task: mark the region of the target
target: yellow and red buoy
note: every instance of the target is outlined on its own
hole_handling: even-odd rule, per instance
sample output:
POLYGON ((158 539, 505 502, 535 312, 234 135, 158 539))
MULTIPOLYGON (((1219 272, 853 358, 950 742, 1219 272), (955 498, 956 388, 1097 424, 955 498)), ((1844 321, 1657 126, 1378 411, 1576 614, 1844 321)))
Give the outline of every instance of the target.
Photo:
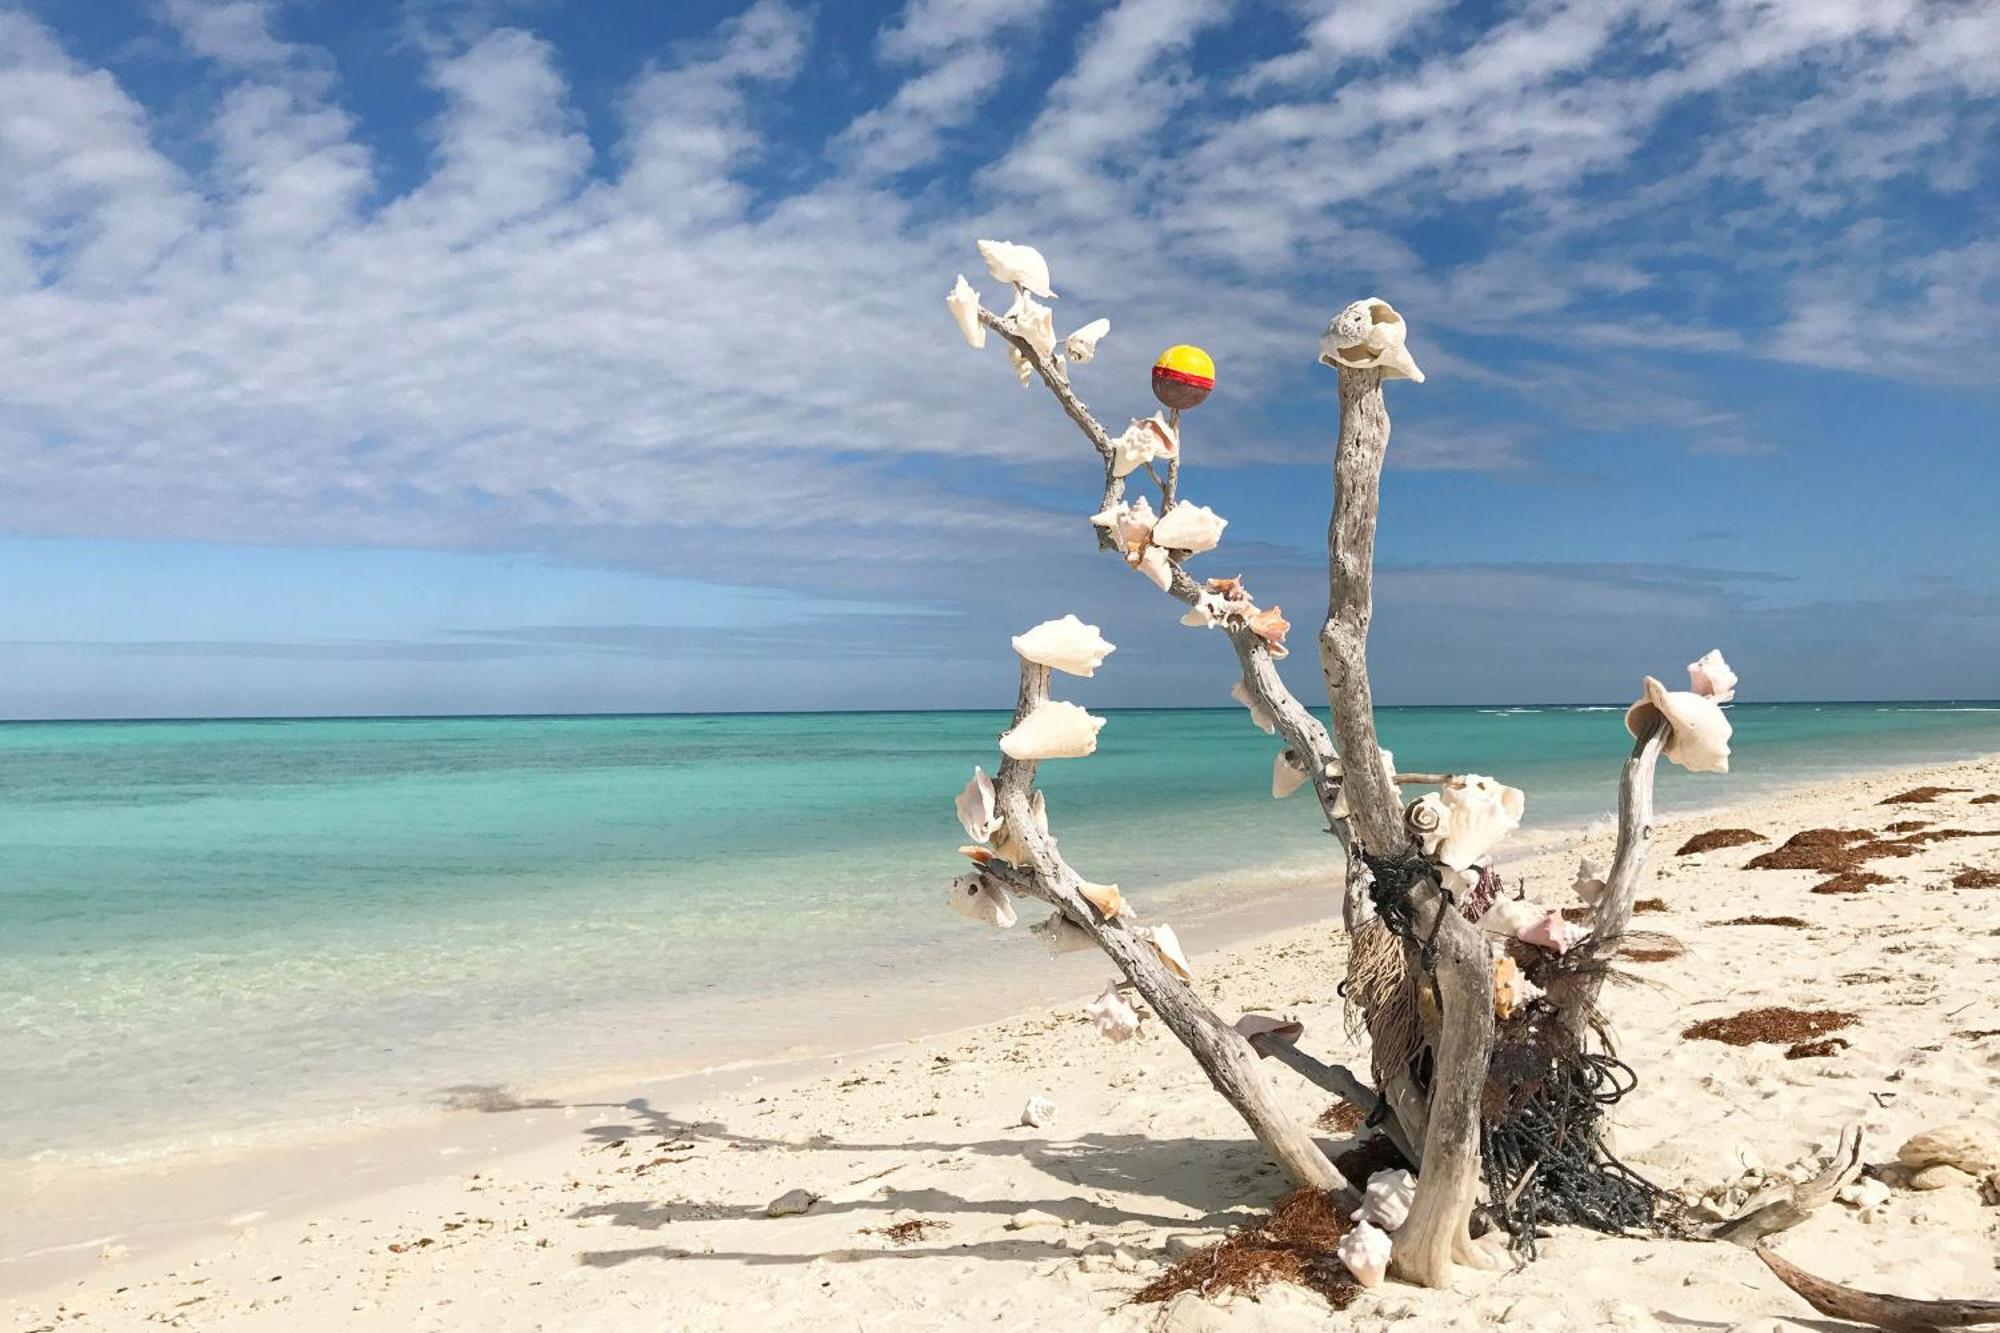
POLYGON ((1209 354, 1199 347, 1183 344, 1170 347, 1159 356, 1152 370, 1152 387, 1156 397, 1162 404, 1176 411, 1196 406, 1205 400, 1213 389, 1215 381, 1214 363, 1209 354))

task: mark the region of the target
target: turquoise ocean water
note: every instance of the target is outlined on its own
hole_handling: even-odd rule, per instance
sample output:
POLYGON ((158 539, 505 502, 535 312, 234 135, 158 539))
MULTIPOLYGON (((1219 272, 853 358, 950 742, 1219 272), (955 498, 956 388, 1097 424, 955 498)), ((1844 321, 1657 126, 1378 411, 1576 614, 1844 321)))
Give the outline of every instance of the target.
MULTIPOLYGON (((952 799, 975 761, 992 765, 998 712, 634 717, 0 724, 0 1161, 101 1154, 148 1141, 200 1143, 282 1122, 436 1103, 447 1088, 772 1052, 836 1010, 830 999, 899 978, 1034 961, 1027 939, 993 940, 943 908, 943 887, 961 868, 952 799), (717 1034, 753 1010, 733 1045, 717 1034)), ((1234 710, 1112 712, 1093 759, 1044 765, 1055 831, 1078 868, 1139 898, 1151 916, 1229 891, 1233 871, 1305 864, 1331 852, 1306 794, 1280 804, 1267 796, 1273 743, 1234 710)), ((1667 810, 1714 805, 1835 773, 2000 751, 2000 705, 1738 705, 1733 774, 1665 776, 1667 810)), ((1573 826, 1609 812, 1626 743, 1617 709, 1384 709, 1381 730, 1403 768, 1491 772, 1527 790, 1529 828, 1573 826)))

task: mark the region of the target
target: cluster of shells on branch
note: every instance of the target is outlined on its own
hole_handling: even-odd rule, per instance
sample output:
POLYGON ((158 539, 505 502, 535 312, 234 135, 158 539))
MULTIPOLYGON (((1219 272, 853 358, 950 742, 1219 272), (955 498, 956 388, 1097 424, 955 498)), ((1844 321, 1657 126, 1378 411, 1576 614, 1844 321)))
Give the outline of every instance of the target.
POLYGON ((1687 691, 1670 691, 1651 675, 1644 678, 1642 697, 1630 706, 1626 715, 1626 728, 1636 739, 1662 719, 1670 730, 1662 750, 1666 758, 1693 772, 1727 772, 1732 728, 1721 706, 1734 698, 1737 677, 1718 650, 1712 650, 1687 667, 1691 683, 1687 691))

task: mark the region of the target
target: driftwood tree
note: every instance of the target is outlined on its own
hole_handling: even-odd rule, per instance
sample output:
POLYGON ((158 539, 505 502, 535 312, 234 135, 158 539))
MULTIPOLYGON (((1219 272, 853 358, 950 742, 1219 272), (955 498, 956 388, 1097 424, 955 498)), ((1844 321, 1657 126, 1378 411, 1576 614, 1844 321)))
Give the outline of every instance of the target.
MULTIPOLYGON (((946 302, 975 349, 997 334, 1024 386, 1039 380, 1097 453, 1103 467, 1096 540, 1185 607, 1184 623, 1218 629, 1233 650, 1241 681, 1231 690, 1257 725, 1280 738, 1273 794, 1308 784, 1347 858, 1339 903, 1349 938, 1345 991, 1355 1025, 1370 1037, 1371 1080, 1298 1049, 1296 1028, 1253 1015, 1228 1023, 1198 998, 1170 926, 1143 926, 1115 888, 1089 883, 1060 856, 1034 778, 1039 761, 1090 754, 1102 720, 1050 695, 1053 670, 1090 676, 1112 645, 1067 615, 1016 638, 1022 681, 996 782, 978 770, 958 801, 976 868, 953 884, 954 902, 967 916, 1011 926, 1014 896, 1036 897, 1056 910, 1037 930, 1053 948, 1099 947, 1124 975, 1091 1009, 1101 1031, 1118 1039, 1137 1026, 1123 993, 1134 990, 1181 1041, 1295 1184, 1353 1195, 1309 1131, 1276 1098, 1261 1058, 1270 1055, 1380 1120, 1420 1174, 1388 1249, 1388 1271, 1422 1285, 1443 1286, 1454 1263, 1494 1264, 1500 1256, 1473 1237, 1476 1212, 1517 1244, 1531 1245, 1538 1221, 1578 1221, 1613 1229, 1650 1223, 1656 1194, 1607 1154, 1597 1127, 1602 1105, 1621 1090, 1596 1009, 1599 987, 1626 929, 1652 837, 1652 773, 1661 754, 1694 769, 1726 770, 1732 675, 1717 653, 1692 666, 1690 691, 1669 691, 1652 679, 1626 719, 1634 743, 1620 783, 1617 848, 1607 873, 1586 866, 1576 885, 1585 921, 1502 896, 1490 852, 1522 816, 1522 793, 1482 774, 1399 773, 1377 739, 1367 652, 1380 479, 1391 430, 1384 381, 1422 382, 1399 313, 1376 297, 1356 302, 1335 316, 1321 342, 1321 361, 1338 373, 1340 411, 1328 545, 1328 609, 1317 640, 1332 729, 1288 690, 1277 669, 1290 627, 1277 606, 1260 607, 1240 578, 1197 578, 1186 562, 1218 545, 1225 520, 1184 497, 1179 408, 1137 420, 1114 436, 1079 398, 1069 377, 1109 328, 1102 319, 1057 339, 1046 262, 1029 246, 980 242, 990 272, 1014 290, 1004 313, 988 310, 962 275, 946 302), (1161 505, 1125 494, 1134 479, 1151 481, 1161 505), (1432 788, 1406 803, 1403 786, 1432 788)), ((1168 367, 1162 401, 1203 388, 1201 376, 1168 367)), ((1380 1271, 1364 1252, 1349 1262, 1366 1281, 1380 1271)))

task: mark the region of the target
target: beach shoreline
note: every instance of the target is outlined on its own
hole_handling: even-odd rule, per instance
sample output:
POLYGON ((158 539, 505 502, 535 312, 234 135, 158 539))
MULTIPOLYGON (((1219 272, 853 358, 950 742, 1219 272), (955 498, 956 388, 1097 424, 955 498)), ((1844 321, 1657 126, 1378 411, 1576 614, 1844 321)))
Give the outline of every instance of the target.
MULTIPOLYGON (((425 1129, 215 1164, 205 1180, 180 1168, 130 1171, 107 1187, 78 1189, 46 1179, 6 1211, 14 1219, 0 1266, 0 1290, 17 1304, 101 1289, 114 1281, 135 1290, 205 1256, 258 1250, 269 1234, 427 1206, 464 1188, 468 1176, 527 1180, 542 1194, 573 1173, 578 1142, 626 1138, 635 1123, 690 1125, 757 1118, 760 1100, 835 1100, 848 1079, 921 1092, 926 1058, 952 1067, 962 1053, 1074 1026, 1076 1007, 1108 970, 1095 956, 1070 956, 1032 978, 1041 998, 941 1028, 929 1009, 918 1029, 853 1047, 662 1078, 612 1078, 553 1097, 531 1087, 519 1097, 497 1088, 434 1117, 425 1129), (908 1070, 887 1076, 852 1072, 886 1065, 908 1070)), ((1339 947, 1323 923, 1332 906, 1291 895, 1214 903, 1184 928, 1205 979, 1240 974, 1258 954, 1290 954, 1305 970, 1292 987, 1274 973, 1262 1004, 1281 1008, 1338 1008, 1331 994, 1339 947)), ((1687 881, 1709 858, 1674 858, 1681 831, 1725 821, 1747 822, 1779 837, 1809 811, 1866 808, 1899 785, 2000 786, 2000 756, 1955 763, 1877 770, 1664 819, 1654 864, 1662 890, 1687 881)), ((1550 831, 1506 860, 1507 878, 1527 874, 1543 901, 1561 902, 1576 849, 1609 837, 1595 824, 1550 831)), ((1144 1061, 1179 1086, 1200 1075, 1183 1052, 1156 1039, 1144 1061)), ((1061 1101, 1081 1094, 1061 1068, 1036 1068, 1036 1082, 1061 1101)), ((1087 1044, 1060 1061, 1099 1065, 1110 1053, 1087 1044)), ((1012 1114, 1004 1104, 978 1112, 988 1128, 1012 1114)), ((1311 1029, 1342 1046, 1337 1029, 1320 1020, 1311 1029)), ((900 1119, 872 1127, 893 1145, 900 1119)), ((1951 812, 1993 818, 1990 805, 1951 812)), ((1242 1137, 1225 1120, 1213 1127, 1225 1138, 1242 1137)), ((1253 1152, 1235 1165, 1256 1174, 1253 1152)), ((1848 900, 1822 898, 1814 906, 1848 905, 1848 900)), ((961 1103, 954 1118, 973 1118, 961 1103)))

